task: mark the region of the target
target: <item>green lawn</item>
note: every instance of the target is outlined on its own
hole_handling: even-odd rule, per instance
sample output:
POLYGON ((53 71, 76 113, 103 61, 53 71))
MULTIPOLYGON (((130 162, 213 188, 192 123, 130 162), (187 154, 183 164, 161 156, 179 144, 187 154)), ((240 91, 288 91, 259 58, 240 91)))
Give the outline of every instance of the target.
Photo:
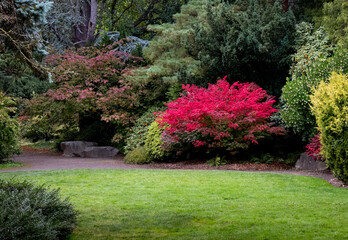
POLYGON ((348 190, 331 186, 324 180, 314 178, 288 175, 224 171, 133 170, 62 170, 54 171, 19 172, 15 173, 0 173, 0 178, 11 178, 30 179, 39 183, 45 183, 54 187, 60 187, 62 195, 69 196, 72 202, 80 213, 78 226, 75 230, 71 239, 197 239, 319 239, 327 240, 336 239, 348 239, 348 190))
POLYGON ((14 168, 22 166, 23 164, 19 162, 8 161, 6 162, 0 163, 0 169, 3 169, 14 168))

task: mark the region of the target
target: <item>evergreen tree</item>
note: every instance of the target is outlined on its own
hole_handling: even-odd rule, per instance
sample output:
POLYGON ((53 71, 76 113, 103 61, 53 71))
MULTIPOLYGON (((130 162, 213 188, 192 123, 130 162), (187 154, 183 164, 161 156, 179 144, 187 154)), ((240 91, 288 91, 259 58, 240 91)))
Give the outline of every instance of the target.
POLYGON ((183 5, 180 13, 174 15, 175 23, 158 25, 150 27, 158 34, 144 51, 145 58, 151 63, 151 67, 139 69, 131 79, 136 80, 142 79, 147 81, 156 80, 189 83, 203 86, 210 82, 215 82, 218 77, 229 75, 229 81, 246 81, 255 82, 275 94, 280 95, 280 89, 285 82, 291 60, 289 56, 292 52, 293 34, 295 30, 295 19, 292 11, 284 12, 279 1, 271 2, 259 0, 242 1, 196 0, 190 0, 187 5, 183 5))
POLYGON ((151 63, 150 67, 143 68, 135 72, 131 79, 145 82, 158 81, 166 81, 177 82, 180 71, 185 70, 189 76, 201 76, 202 72, 200 66, 200 62, 197 57, 197 52, 193 49, 189 49, 188 46, 195 46, 195 34, 194 25, 200 22, 203 24, 206 23, 206 0, 192 0, 181 7, 181 12, 174 15, 174 23, 167 23, 159 25, 150 26, 149 29, 155 32, 156 35, 144 51, 144 56, 147 61, 151 63))
POLYGON ((262 0, 252 0, 248 1, 238 0, 232 4, 227 3, 211 4, 207 4, 207 14, 208 28, 201 25, 196 29, 196 40, 198 56, 206 79, 213 80, 218 76, 223 76, 227 75, 230 82, 241 81, 255 82, 273 94, 280 96, 280 88, 284 85, 285 81, 291 61, 290 55, 293 51, 292 46, 294 40, 295 24, 295 19, 292 11, 284 12, 281 4, 278 0, 273 3, 262 0))
POLYGON ((348 0, 335 0, 332 2, 324 3, 323 11, 322 13, 322 17, 317 19, 317 25, 323 25, 326 30, 331 40, 347 49, 348 49, 348 0))
POLYGON ((4 51, 13 51, 31 68, 36 76, 42 79, 47 79, 47 71, 39 64, 39 58, 46 54, 44 48, 44 44, 42 40, 40 28, 41 25, 46 23, 46 13, 51 6, 52 2, 44 1, 40 2, 37 0, 3 0, 0 4, 0 48, 4 51))

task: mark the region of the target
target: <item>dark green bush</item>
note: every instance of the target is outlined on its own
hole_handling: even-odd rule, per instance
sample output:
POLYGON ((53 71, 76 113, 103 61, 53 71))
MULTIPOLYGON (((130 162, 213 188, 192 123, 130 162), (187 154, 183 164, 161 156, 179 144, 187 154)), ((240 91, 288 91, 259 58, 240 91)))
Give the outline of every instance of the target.
POLYGON ((64 239, 72 232, 75 226, 77 213, 73 208, 68 199, 61 199, 59 196, 59 189, 50 190, 47 186, 36 186, 26 181, 22 182, 14 181, 0 180, 0 240, 39 240, 43 239, 47 240, 64 239))

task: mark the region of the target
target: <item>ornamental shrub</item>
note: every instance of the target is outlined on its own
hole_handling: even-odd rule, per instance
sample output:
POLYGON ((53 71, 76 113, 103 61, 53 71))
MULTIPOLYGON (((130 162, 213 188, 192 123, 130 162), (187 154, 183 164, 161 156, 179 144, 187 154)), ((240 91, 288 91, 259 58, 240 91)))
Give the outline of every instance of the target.
POLYGON ((15 108, 10 106, 15 104, 12 98, 4 96, 4 93, 0 92, 0 161, 2 160, 9 159, 12 155, 20 153, 19 140, 19 133, 18 124, 17 120, 10 117, 8 114, 15 111, 15 108))
POLYGON ((39 134, 36 138, 41 138, 41 129, 34 129, 38 126, 47 126, 44 132, 49 133, 50 137, 59 138, 67 140, 94 140, 102 144, 111 144, 111 138, 117 143, 123 143, 127 130, 137 118, 139 113, 144 112, 142 104, 138 99, 138 95, 145 94, 140 87, 135 87, 134 84, 126 82, 124 78, 132 70, 142 63, 142 59, 138 57, 134 57, 124 53, 112 50, 116 46, 123 43, 122 41, 104 48, 89 47, 81 48, 75 51, 69 49, 63 54, 48 56, 45 60, 47 64, 53 68, 53 89, 51 89, 44 94, 38 95, 27 103, 23 116, 23 122, 28 124, 29 128, 27 131, 31 138, 35 138, 35 132, 39 134), (39 122, 41 121, 46 124, 30 124, 30 122, 39 122), (94 129, 89 126, 96 126, 94 129), (98 128, 99 131, 94 131, 98 128))
POLYGON ((246 148, 253 143, 257 144, 259 139, 269 134, 284 134, 284 129, 279 127, 274 127, 268 120, 271 115, 278 110, 271 107, 275 100, 262 89, 255 84, 251 83, 235 83, 231 85, 227 82, 226 77, 222 80, 218 80, 217 84, 210 84, 207 89, 198 87, 194 85, 183 85, 186 94, 172 102, 166 104, 168 108, 165 112, 161 113, 157 120, 159 128, 163 128, 162 133, 163 149, 169 152, 175 151, 178 155, 191 149, 206 149, 234 151, 241 149, 246 148))
POLYGON ((320 141, 320 134, 317 134, 312 138, 310 143, 306 145, 306 153, 310 156, 314 158, 316 160, 324 160, 322 161, 326 160, 321 156, 320 152, 321 152, 322 145, 320 141))
POLYGON ((314 115, 310 111, 310 96, 321 81, 328 82, 331 72, 334 71, 345 74, 348 73, 348 51, 340 48, 333 48, 329 46, 324 33, 320 29, 311 34, 307 34, 307 40, 293 57, 294 63, 290 71, 291 77, 287 79, 286 85, 283 87, 281 99, 282 105, 280 112, 282 118, 285 124, 303 137, 303 141, 308 142, 310 138, 317 134, 317 133, 314 115))
POLYGON ((150 107, 148 111, 143 114, 140 118, 136 120, 134 126, 129 129, 130 133, 126 140, 125 153, 127 153, 145 145, 145 141, 147 136, 150 125, 154 122, 156 117, 153 113, 159 111, 163 110, 163 108, 154 107, 150 107))
POLYGON ((315 116, 319 131, 321 133, 320 138, 322 146, 321 153, 325 158, 328 166, 339 179, 348 184, 348 117, 348 79, 347 75, 332 73, 329 83, 321 82, 310 98, 312 103, 312 110, 315 116))
POLYGON ((40 239, 65 239, 73 230, 76 224, 76 219, 77 213, 73 208, 68 199, 61 199, 59 195, 59 189, 50 190, 47 186, 35 186, 27 181, 19 182, 0 180, 0 239, 5 240, 40 239))
POLYGON ((155 121, 150 125, 148 132, 145 142, 145 148, 149 158, 152 161, 159 161, 163 160, 166 155, 166 153, 162 146, 163 144, 162 137, 163 127, 160 127, 159 123, 155 121))
POLYGON ((148 155, 148 153, 145 147, 141 146, 142 147, 137 147, 134 149, 128 152, 124 159, 125 163, 132 164, 146 164, 151 162, 151 158, 148 155))

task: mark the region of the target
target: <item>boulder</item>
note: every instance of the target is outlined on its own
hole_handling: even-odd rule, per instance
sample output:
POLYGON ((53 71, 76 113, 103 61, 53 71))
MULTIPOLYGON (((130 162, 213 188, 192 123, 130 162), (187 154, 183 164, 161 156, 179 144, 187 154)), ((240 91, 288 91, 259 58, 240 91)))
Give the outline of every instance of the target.
POLYGON ((322 161, 318 160, 316 161, 310 156, 306 153, 302 153, 296 163, 295 168, 299 170, 303 170, 318 171, 323 171, 327 169, 326 163, 322 161))
POLYGON ((60 146, 63 151, 63 156, 68 157, 82 157, 82 152, 88 147, 96 146, 98 144, 94 142, 78 141, 68 141, 66 142, 62 142, 60 146))
POLYGON ((118 154, 119 150, 116 148, 108 146, 93 146, 89 147, 86 147, 83 152, 82 151, 81 157, 90 158, 110 158, 114 157, 118 154))

